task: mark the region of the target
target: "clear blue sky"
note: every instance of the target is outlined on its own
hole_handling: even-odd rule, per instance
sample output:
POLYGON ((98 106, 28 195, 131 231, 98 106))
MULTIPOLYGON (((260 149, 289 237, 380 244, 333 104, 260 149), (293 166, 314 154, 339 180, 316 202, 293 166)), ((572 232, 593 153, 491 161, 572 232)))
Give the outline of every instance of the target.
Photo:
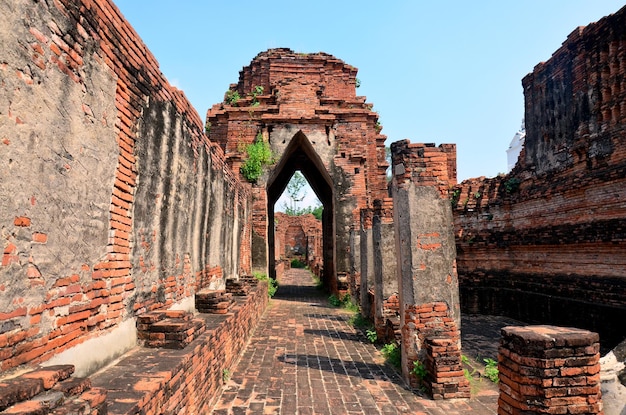
POLYGON ((357 93, 365 96, 379 114, 388 143, 406 138, 414 142, 457 143, 458 180, 480 176, 493 176, 506 171, 506 150, 523 117, 523 97, 521 80, 537 63, 547 60, 573 30, 617 11, 624 5, 623 0, 427 1, 296 1, 118 0, 114 1, 158 60, 162 71, 172 84, 183 90, 204 120, 208 108, 221 101, 229 85, 238 81, 238 72, 260 52, 269 48, 288 47, 297 52, 327 52, 358 68, 361 85, 357 93))

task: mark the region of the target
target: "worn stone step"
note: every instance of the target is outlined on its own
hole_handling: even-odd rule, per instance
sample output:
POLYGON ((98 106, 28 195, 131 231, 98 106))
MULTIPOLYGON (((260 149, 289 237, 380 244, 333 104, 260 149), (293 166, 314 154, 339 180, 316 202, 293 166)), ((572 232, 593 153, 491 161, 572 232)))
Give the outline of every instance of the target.
POLYGON ((53 390, 62 392, 69 396, 74 396, 79 395, 85 391, 91 389, 91 380, 88 378, 76 377, 72 377, 65 380, 58 382, 53 388, 53 390))
POLYGON ((11 406, 2 412, 2 415, 45 415, 63 403, 65 399, 65 395, 59 391, 47 391, 49 392, 42 393, 35 396, 31 399, 17 403, 11 406))
POLYGON ((16 403, 28 400, 34 396, 44 391, 43 382, 39 379, 34 378, 30 379, 21 377, 12 379, 0 381, 0 411, 1 411, 16 403))

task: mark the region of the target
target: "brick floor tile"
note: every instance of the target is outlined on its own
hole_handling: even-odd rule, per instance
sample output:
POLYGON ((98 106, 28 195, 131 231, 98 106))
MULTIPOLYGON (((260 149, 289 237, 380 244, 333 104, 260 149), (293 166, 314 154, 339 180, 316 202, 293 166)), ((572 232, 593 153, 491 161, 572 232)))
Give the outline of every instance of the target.
POLYGON ((259 324, 212 413, 216 415, 259 414, 304 415, 375 414, 459 415, 472 412, 479 415, 496 414, 497 393, 483 393, 469 401, 433 401, 409 390, 396 370, 386 365, 378 350, 347 323, 350 315, 347 311, 329 306, 326 295, 314 289, 313 281, 308 271, 295 269, 287 272, 281 280, 278 292, 259 324))

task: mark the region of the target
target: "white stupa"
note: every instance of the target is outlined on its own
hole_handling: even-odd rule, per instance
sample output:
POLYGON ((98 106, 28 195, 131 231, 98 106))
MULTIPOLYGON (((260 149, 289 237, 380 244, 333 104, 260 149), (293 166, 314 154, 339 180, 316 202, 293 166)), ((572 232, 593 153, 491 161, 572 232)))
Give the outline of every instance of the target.
POLYGON ((515 134, 507 150, 507 163, 508 171, 511 171, 517 162, 521 151, 524 145, 526 133, 525 128, 524 120, 522 120, 522 124, 519 131, 515 134))

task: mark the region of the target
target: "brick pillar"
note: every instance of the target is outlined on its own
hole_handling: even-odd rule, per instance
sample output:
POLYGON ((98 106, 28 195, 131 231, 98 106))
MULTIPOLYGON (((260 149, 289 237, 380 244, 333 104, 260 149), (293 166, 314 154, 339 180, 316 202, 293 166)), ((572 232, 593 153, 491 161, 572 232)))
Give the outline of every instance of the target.
POLYGON ((362 315, 368 318, 372 318, 372 305, 370 302, 369 291, 374 288, 374 266, 373 261, 374 257, 373 246, 374 244, 372 230, 372 209, 361 209, 360 213, 361 217, 360 238, 360 303, 362 315))
MULTIPOLYGON (((456 181, 449 162, 454 153, 454 146, 437 147, 433 144, 412 144, 405 140, 391 144, 393 171, 392 189, 399 293, 400 300, 402 371, 404 379, 410 382, 413 362, 417 359, 426 364, 426 337, 438 335, 439 327, 433 330, 427 327, 421 327, 416 321, 428 318, 428 312, 420 311, 421 307, 434 303, 445 307, 445 314, 434 323, 447 329, 448 320, 454 325, 457 332, 460 325, 460 312, 458 282, 456 271, 456 253, 451 205, 447 191, 456 181)), ((469 390, 455 374, 456 386, 451 386, 455 393, 441 394, 440 398, 469 396, 469 390)), ((453 340, 460 355, 460 341, 458 335, 445 337, 453 340)), ((444 372, 432 365, 431 378, 440 377, 439 372, 444 372)))
POLYGON ((374 295, 375 299, 374 318, 378 338, 386 342, 395 338, 393 328, 398 328, 399 322, 398 291, 398 281, 396 271, 397 258, 395 244, 395 236, 393 216, 393 200, 389 198, 374 200, 374 205, 372 221, 373 244, 374 250, 373 261, 374 273, 374 295))
POLYGON ((498 405, 498 415, 537 414, 602 414, 601 393, 600 387, 599 334, 580 329, 549 326, 538 326, 516 327, 510 326, 502 328, 502 337, 499 351, 500 395, 498 405))
MULTIPOLYGON (((406 306, 404 319, 405 323, 402 328, 403 350, 406 350, 406 371, 410 372, 413 368, 413 362, 419 360, 424 364, 427 374, 421 382, 428 390, 434 399, 470 398, 470 386, 468 381, 464 376, 461 359, 460 338, 460 332, 457 325, 451 317, 446 302, 435 302, 412 306, 406 306), (417 347, 411 345, 416 343, 417 347)), ((412 375, 409 379, 411 386, 419 386, 420 380, 412 375)))

